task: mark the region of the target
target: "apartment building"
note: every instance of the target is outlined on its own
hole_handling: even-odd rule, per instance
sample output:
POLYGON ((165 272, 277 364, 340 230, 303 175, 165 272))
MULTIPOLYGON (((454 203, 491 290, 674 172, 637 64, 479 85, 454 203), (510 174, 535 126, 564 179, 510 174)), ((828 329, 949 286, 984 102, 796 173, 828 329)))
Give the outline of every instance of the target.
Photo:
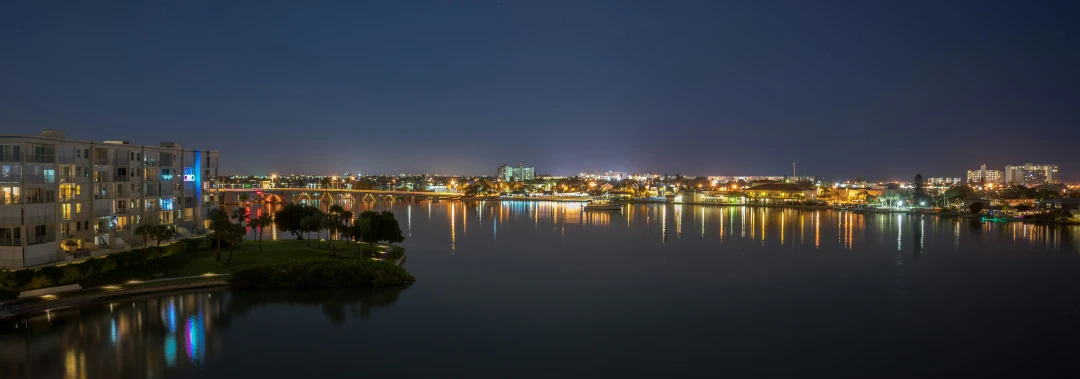
POLYGON ((1023 165, 1007 165, 1005 171, 1005 183, 1011 185, 1016 185, 1035 186, 1039 185, 1060 183, 1059 172, 1059 166, 1051 164, 1037 164, 1027 163, 1023 165))
POLYGON ((1001 170, 988 170, 986 165, 982 164, 978 170, 967 170, 967 182, 970 184, 997 184, 1001 183, 1003 179, 1003 175, 1001 170))
POLYGON ((219 201, 214 191, 219 165, 219 152, 183 149, 179 144, 169 142, 154 146, 133 145, 125 141, 96 142, 68 140, 63 131, 47 130, 36 136, 0 136, 0 268, 22 268, 72 260, 88 256, 98 256, 143 245, 140 237, 133 233, 138 224, 173 224, 182 235, 206 229, 206 215, 219 201))
POLYGON ((535 179, 535 167, 526 167, 520 164, 517 168, 504 164, 497 169, 497 179, 507 182, 518 181, 529 181, 535 179))

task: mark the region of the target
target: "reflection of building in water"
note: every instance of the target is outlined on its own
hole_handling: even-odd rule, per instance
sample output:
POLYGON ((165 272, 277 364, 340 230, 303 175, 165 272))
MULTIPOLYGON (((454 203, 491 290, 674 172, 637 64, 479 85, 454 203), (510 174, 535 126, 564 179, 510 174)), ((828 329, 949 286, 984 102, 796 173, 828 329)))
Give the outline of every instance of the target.
POLYGON ((228 322, 222 304, 228 300, 219 292, 179 294, 135 303, 116 303, 91 310, 69 310, 31 318, 15 329, 5 326, 4 343, 0 345, 0 378, 48 378, 55 377, 78 378, 147 377, 163 378, 166 372, 203 365, 208 357, 221 351, 221 340, 217 329, 228 322), (95 310, 101 313, 94 318, 82 314, 93 314, 95 310))
POLYGON ((590 226, 601 227, 606 227, 610 225, 611 214, 606 212, 585 212, 585 224, 590 226))

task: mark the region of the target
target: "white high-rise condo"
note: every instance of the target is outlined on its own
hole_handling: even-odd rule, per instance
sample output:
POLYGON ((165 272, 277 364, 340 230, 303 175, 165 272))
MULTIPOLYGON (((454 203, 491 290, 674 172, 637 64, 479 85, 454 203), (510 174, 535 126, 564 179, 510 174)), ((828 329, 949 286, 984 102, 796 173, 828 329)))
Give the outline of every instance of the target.
POLYGON ((497 179, 500 179, 506 182, 519 181, 527 181, 535 179, 535 167, 526 167, 521 164, 517 167, 513 167, 505 164, 498 168, 497 173, 497 179))
POLYGON ((971 184, 999 184, 1002 180, 1002 172, 999 170, 988 170, 985 164, 981 165, 979 170, 968 170, 967 175, 967 181, 971 184))
POLYGON ((183 149, 178 143, 162 143, 158 146, 132 145, 125 141, 90 142, 66 139, 64 131, 46 130, 36 136, 0 136, 0 268, 24 268, 106 254, 142 245, 141 238, 133 233, 138 224, 173 224, 182 235, 206 229, 208 211, 218 205, 215 192, 219 163, 219 152, 183 149))
POLYGON ((1037 164, 1027 163, 1023 165, 1007 165, 1005 171, 1005 182, 1010 185, 1025 185, 1027 186, 1059 183, 1058 173, 1059 169, 1057 165, 1045 164, 1037 164))

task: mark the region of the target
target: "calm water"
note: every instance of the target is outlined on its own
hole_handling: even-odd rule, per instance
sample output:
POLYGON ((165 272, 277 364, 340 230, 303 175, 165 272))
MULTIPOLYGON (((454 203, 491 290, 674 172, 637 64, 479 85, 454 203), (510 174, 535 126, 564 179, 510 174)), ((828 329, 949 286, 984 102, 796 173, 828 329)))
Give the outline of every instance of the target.
MULTIPOLYGON (((405 289, 318 291, 201 291, 130 300, 6 323, 0 336, 0 378, 13 378, 462 377, 869 377, 1076 376, 1080 339, 1080 228, 978 224, 926 216, 873 215, 757 208, 639 205, 621 213, 583 213, 577 204, 501 202, 377 203, 377 210, 393 207, 406 235, 407 267, 419 281, 405 289)), ((268 230, 267 237, 290 238, 268 230)))

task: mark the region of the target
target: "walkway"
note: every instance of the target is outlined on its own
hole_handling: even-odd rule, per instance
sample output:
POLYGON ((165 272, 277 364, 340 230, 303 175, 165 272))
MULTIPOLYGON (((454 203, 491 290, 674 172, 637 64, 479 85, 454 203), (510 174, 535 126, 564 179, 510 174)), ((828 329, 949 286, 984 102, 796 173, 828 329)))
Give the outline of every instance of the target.
POLYGON ((95 302, 136 295, 196 288, 228 286, 227 274, 203 274, 205 275, 158 279, 145 281, 133 280, 121 285, 109 285, 31 298, 17 300, 0 304, 0 319, 39 313, 67 307, 80 306, 95 302))

